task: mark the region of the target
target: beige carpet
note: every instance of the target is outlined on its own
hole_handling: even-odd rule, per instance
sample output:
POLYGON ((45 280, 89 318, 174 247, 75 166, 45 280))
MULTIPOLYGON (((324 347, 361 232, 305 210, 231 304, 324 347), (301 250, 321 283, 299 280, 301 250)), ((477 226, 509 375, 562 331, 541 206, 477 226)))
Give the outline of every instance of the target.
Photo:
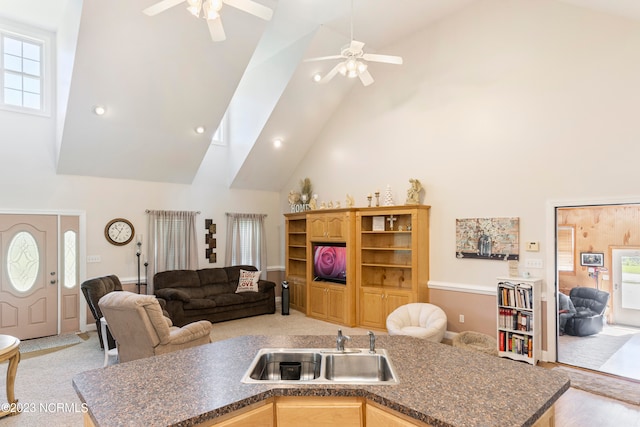
POLYGON ((554 369, 563 371, 569 375, 571 382, 571 387, 592 393, 611 398, 635 405, 640 405, 640 383, 632 381, 620 379, 569 367, 559 366, 554 369))

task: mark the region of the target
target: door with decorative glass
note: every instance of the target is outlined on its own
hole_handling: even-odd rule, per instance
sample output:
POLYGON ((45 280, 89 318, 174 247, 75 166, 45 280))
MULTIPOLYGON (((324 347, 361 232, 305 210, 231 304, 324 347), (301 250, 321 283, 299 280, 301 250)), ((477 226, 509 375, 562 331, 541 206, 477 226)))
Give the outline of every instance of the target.
POLYGON ((0 334, 7 334, 23 339, 33 338, 58 334, 58 318, 57 235, 58 221, 56 215, 8 215, 0 215, 0 334))
POLYGON ((613 296, 612 300, 613 312, 613 323, 631 326, 640 327, 640 249, 636 248, 632 249, 612 249, 613 271, 613 296))

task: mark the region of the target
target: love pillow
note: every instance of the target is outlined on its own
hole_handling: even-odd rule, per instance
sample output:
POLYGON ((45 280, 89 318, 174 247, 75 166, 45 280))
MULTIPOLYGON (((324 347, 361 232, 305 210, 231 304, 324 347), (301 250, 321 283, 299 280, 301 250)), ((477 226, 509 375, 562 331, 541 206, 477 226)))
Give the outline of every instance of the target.
POLYGON ((262 271, 247 271, 241 269, 239 279, 238 286, 235 293, 248 292, 258 292, 258 282, 261 272, 262 271))

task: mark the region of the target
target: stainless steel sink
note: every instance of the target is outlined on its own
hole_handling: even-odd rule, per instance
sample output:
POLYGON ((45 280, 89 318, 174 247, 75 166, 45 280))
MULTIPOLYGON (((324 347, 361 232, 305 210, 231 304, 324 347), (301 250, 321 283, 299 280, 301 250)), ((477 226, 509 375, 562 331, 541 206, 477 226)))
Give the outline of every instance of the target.
POLYGON ((259 351, 242 379, 242 383, 311 384, 325 384, 330 383, 379 385, 384 384, 398 384, 398 378, 386 351, 382 349, 376 350, 375 354, 369 353, 369 349, 348 349, 344 351, 337 351, 333 349, 300 349, 266 348, 259 351))
POLYGON ((303 350, 279 349, 264 349, 259 352, 246 375, 251 379, 262 382, 267 381, 279 382, 284 381, 307 381, 316 379, 320 376, 322 355, 319 352, 303 350))
POLYGON ((324 370, 326 379, 330 381, 367 383, 370 382, 398 382, 386 355, 378 354, 358 353, 356 354, 332 354, 325 357, 324 370))

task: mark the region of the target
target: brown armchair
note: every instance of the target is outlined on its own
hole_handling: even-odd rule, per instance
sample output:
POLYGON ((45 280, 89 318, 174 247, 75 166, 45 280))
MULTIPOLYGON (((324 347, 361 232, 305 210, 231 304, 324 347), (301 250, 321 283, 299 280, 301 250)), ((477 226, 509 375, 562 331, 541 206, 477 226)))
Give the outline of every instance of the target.
POLYGON ((135 294, 127 291, 109 293, 100 299, 99 305, 118 346, 118 353, 120 362, 124 362, 166 353, 203 344, 210 343, 210 332, 213 325, 208 321, 200 321, 191 323, 180 328, 172 326, 171 320, 164 315, 159 302, 154 296, 135 294))
MULTIPOLYGON (((103 342, 100 321, 102 314, 98 302, 103 296, 110 292, 123 290, 121 283, 118 277, 114 275, 109 275, 111 276, 100 277, 87 280, 81 284, 81 289, 95 320, 101 348, 103 348, 103 342)), ((107 326, 107 337, 109 349, 115 348, 116 345, 112 336, 107 326)))

